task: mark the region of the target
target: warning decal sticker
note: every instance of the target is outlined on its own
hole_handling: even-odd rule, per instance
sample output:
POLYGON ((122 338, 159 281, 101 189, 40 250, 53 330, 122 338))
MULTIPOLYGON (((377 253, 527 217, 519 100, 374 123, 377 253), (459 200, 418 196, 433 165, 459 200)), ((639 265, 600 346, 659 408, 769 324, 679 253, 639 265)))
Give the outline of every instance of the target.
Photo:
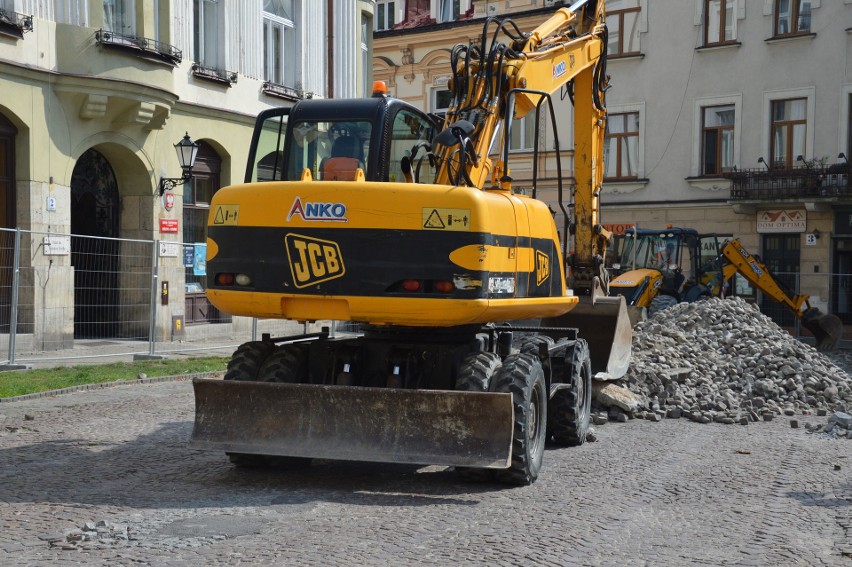
POLYGON ((239 205, 218 205, 215 210, 213 224, 216 225, 237 225, 238 223, 239 205))
POLYGON ((422 214, 423 228, 433 230, 462 231, 470 231, 470 226, 471 222, 469 209, 428 208, 422 208, 422 214))

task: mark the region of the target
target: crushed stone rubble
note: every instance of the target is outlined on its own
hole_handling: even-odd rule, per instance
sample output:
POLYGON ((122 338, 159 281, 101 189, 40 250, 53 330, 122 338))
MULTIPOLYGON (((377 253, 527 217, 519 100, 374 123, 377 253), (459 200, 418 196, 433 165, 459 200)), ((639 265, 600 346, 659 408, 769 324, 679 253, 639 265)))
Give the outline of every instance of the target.
MULTIPOLYGON (((632 347, 632 363, 626 375, 620 381, 594 385, 593 422, 598 425, 608 422, 639 418, 657 421, 663 418, 686 418, 699 423, 747 424, 786 416, 807 415, 826 416, 825 424, 805 424, 806 430, 852 439, 852 381, 846 369, 852 368, 852 355, 845 353, 824 354, 793 337, 752 305, 739 298, 721 299, 714 298, 693 303, 680 303, 635 326, 632 347)), ((791 420, 791 427, 798 427, 797 420, 791 420)))
POLYGON ((67 530, 57 534, 47 534, 39 537, 51 546, 67 550, 102 549, 129 545, 127 543, 135 540, 128 525, 124 524, 115 524, 105 520, 96 521, 88 521, 76 528, 67 530))

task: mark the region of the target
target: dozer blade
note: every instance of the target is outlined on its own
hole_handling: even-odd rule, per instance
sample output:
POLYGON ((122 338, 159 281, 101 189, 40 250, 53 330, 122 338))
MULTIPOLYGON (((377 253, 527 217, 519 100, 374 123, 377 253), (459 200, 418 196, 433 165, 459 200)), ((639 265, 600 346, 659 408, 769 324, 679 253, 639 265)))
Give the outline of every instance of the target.
POLYGON ((802 316, 802 325, 812 333, 815 337, 817 350, 824 352, 831 351, 835 349, 842 337, 843 331, 843 323, 838 317, 832 314, 823 313, 817 308, 808 308, 802 316))
POLYGON ((512 394, 291 384, 194 379, 196 413, 190 447, 228 452, 343 460, 466 466, 488 468, 507 468, 510 463, 513 422, 512 394))
POLYGON ((556 318, 549 319, 541 324, 549 326, 572 327, 579 329, 579 337, 585 339, 589 346, 592 370, 595 380, 616 380, 626 373, 630 363, 632 342, 632 325, 625 304, 624 298, 620 296, 598 296, 594 298, 583 296, 572 310, 556 318))

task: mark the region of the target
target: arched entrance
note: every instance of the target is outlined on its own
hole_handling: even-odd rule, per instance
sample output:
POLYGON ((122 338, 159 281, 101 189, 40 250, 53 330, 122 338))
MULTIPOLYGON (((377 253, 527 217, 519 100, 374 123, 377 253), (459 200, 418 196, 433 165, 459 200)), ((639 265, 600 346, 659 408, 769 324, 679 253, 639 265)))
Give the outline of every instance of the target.
MULTIPOLYGON (((17 129, 7 118, 0 114, 0 228, 15 228, 16 224, 15 204, 16 200, 15 144, 17 129)), ((12 289, 14 241, 14 233, 3 230, 0 234, 0 333, 9 333, 12 289)))
POLYGON ((78 160, 73 171, 71 182, 71 261, 74 268, 75 301, 74 324, 74 338, 114 338, 118 336, 119 322, 119 241, 109 239, 118 237, 120 204, 117 181, 113 170, 106 158, 96 150, 90 148, 78 160))

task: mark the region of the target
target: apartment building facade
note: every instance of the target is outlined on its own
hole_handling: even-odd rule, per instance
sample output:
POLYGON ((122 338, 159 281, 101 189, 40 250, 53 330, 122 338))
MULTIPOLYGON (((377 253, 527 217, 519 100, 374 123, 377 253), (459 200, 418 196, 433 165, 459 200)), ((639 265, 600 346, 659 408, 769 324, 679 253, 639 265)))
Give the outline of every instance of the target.
MULTIPOLYGON (((374 2, 361 0, 0 0, 0 228, 123 240, 137 239, 188 244, 207 242, 205 228, 211 197, 219 187, 242 181, 255 115, 266 108, 291 104, 303 98, 362 96, 369 87, 374 2), (184 184, 174 146, 186 136, 199 145, 191 180, 184 184)), ((57 348, 66 345, 104 311, 81 309, 76 287, 104 288, 103 302, 126 302, 130 293, 145 293, 120 284, 126 261, 118 246, 99 255, 103 264, 81 266, 75 238, 64 244, 58 235, 49 254, 43 237, 24 239, 23 262, 51 277, 40 292, 19 301, 29 330, 57 348), (113 279, 79 280, 82 272, 112 274, 113 279)), ((193 324, 220 324, 226 334, 232 326, 247 324, 218 313, 204 298, 205 276, 171 256, 160 258, 160 279, 171 282, 169 302, 159 306, 157 336, 167 337, 174 317, 182 319, 189 331, 193 324)), ((10 290, 11 269, 4 265, 1 289, 10 290)), ((2 319, 8 321, 9 297, 1 297, 2 319)), ((147 326, 146 316, 126 325, 147 326)), ((138 328, 120 331, 137 337, 138 328)))
MULTIPOLYGON (((852 324, 852 195, 850 188, 848 158, 852 153, 852 0, 607 0, 609 38, 607 70, 612 82, 606 98, 608 109, 602 220, 617 229, 632 225, 649 228, 682 226, 737 237, 790 285, 811 296, 811 304, 838 314, 848 324, 852 324)), ((396 94, 436 113, 446 107, 450 49, 454 44, 478 39, 486 16, 510 17, 528 32, 556 9, 571 3, 557 0, 428 0, 403 2, 378 1, 375 23, 373 75, 389 82, 396 94)), ((529 125, 512 134, 515 185, 530 183, 533 128, 529 125)), ((561 145, 570 172, 572 108, 564 93, 555 93, 561 145)), ((554 185, 553 156, 544 155, 540 164, 539 184, 554 185)), ((552 148, 552 132, 542 123, 542 149, 552 148)), ((740 293, 759 299, 742 281, 740 293)), ((789 324, 790 314, 775 319, 789 324)))

